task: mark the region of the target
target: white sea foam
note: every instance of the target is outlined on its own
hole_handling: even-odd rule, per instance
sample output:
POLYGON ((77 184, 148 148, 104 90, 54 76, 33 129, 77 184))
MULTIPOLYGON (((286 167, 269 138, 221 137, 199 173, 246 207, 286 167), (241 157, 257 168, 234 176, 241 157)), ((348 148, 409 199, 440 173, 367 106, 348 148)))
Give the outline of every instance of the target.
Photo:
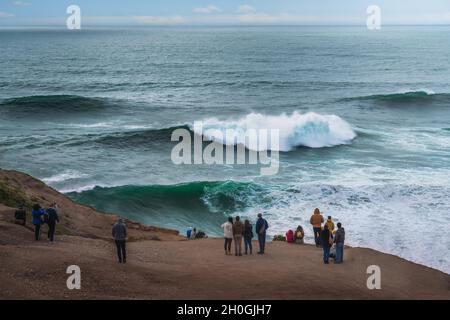
POLYGON ((65 182, 64 181, 88 177, 89 175, 80 172, 75 170, 65 170, 64 172, 45 178, 41 180, 47 184, 65 182))
POLYGON ((399 94, 404 94, 421 93, 425 93, 428 95, 432 95, 436 94, 433 90, 425 88, 422 88, 418 89, 402 89, 397 92, 399 94))
MULTIPOLYGON (((284 113, 277 116, 273 116, 256 113, 249 114, 244 117, 237 120, 220 120, 216 118, 210 118, 203 121, 203 131, 195 133, 201 134, 209 140, 229 145, 232 144, 241 144, 249 148, 249 146, 257 146, 258 144, 248 140, 247 134, 248 130, 269 130, 278 129, 280 138, 278 150, 274 148, 274 151, 289 151, 296 147, 301 146, 315 148, 330 147, 350 143, 356 136, 356 134, 348 123, 336 115, 322 115, 312 112, 304 114, 295 112, 289 115, 284 113), (232 139, 225 139, 225 131, 232 132, 232 139)), ((268 149, 272 149, 270 145, 268 149)))

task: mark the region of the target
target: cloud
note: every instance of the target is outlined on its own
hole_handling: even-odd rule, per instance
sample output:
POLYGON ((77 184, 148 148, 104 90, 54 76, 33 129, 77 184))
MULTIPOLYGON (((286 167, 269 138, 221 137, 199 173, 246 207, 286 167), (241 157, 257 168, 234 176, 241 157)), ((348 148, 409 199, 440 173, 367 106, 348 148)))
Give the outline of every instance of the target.
POLYGON ((15 6, 20 7, 25 7, 31 5, 30 3, 23 1, 14 1, 11 3, 15 6))
POLYGON ((182 24, 185 22, 185 18, 181 16, 137 16, 133 17, 133 19, 140 24, 151 25, 171 25, 182 24))
POLYGON ((14 14, 12 14, 5 12, 1 12, 0 10, 0 18, 10 18, 14 17, 14 14))
POLYGON ((213 5, 210 5, 206 7, 202 7, 194 8, 193 11, 195 13, 208 14, 216 12, 221 12, 221 9, 213 5))
POLYGON ((253 13, 257 10, 255 8, 249 5, 246 4, 244 5, 239 6, 237 12, 239 13, 246 14, 253 13))

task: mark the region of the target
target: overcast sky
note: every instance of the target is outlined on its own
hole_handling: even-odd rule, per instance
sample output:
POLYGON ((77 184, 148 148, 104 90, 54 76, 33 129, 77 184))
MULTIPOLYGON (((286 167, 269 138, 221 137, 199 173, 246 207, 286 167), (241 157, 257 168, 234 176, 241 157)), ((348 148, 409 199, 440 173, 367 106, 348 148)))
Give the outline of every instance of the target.
POLYGON ((85 0, 25 0, 21 1, 7 0, 0 0, 0 26, 59 26, 64 27, 67 16, 66 9, 69 5, 75 4, 81 8, 83 26, 184 25, 234 25, 243 24, 282 25, 291 24, 295 25, 326 24, 364 25, 367 18, 366 10, 369 5, 378 5, 381 9, 383 24, 450 24, 450 0, 375 0, 371 1, 361 0, 251 0, 247 1, 239 0, 85 0))

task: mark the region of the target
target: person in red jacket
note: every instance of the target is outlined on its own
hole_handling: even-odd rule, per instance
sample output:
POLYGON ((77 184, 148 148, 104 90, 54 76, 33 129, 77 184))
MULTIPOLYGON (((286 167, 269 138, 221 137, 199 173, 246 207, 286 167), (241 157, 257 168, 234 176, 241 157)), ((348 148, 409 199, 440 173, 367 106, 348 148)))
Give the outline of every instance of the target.
POLYGON ((288 232, 286 234, 286 241, 289 243, 293 243, 294 241, 294 234, 293 230, 288 230, 288 232))

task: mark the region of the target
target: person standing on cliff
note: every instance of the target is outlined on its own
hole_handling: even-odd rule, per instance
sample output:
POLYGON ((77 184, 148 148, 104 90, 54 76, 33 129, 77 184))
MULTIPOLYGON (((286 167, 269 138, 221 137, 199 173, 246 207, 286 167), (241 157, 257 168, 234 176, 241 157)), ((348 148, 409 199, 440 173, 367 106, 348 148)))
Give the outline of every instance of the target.
POLYGON ((258 238, 260 250, 260 251, 256 253, 260 254, 264 254, 266 252, 265 251, 266 232, 269 227, 268 222, 263 218, 261 213, 258 214, 258 219, 256 223, 256 232, 258 236, 258 238))
POLYGON ((55 241, 54 240, 54 236, 56 227, 56 223, 59 223, 59 217, 57 213, 57 207, 56 203, 53 203, 51 207, 47 209, 46 213, 48 217, 47 219, 48 229, 48 240, 51 242, 55 241))
POLYGON ((238 256, 242 256, 242 238, 244 234, 245 229, 244 228, 244 224, 240 221, 240 217, 236 215, 235 221, 233 225, 233 236, 235 243, 235 255, 238 256))
POLYGON ((334 241, 336 245, 336 254, 335 263, 338 264, 343 262, 344 245, 345 239, 345 230, 342 226, 340 222, 338 223, 337 224, 337 228, 338 228, 335 235, 334 241))
POLYGON ((224 229, 224 243, 225 255, 231 255, 231 245, 233 237, 233 218, 231 217, 229 217, 227 222, 223 223, 221 226, 222 229, 224 229))
POLYGON ((319 247, 320 245, 320 235, 322 230, 321 228, 322 224, 324 221, 324 219, 320 212, 320 211, 317 207, 314 211, 314 212, 310 219, 310 222, 313 227, 314 237, 316 246, 319 247))
POLYGON ((115 241, 119 263, 126 263, 126 247, 127 229, 122 218, 119 218, 117 222, 114 225, 112 229, 112 235, 115 241))

